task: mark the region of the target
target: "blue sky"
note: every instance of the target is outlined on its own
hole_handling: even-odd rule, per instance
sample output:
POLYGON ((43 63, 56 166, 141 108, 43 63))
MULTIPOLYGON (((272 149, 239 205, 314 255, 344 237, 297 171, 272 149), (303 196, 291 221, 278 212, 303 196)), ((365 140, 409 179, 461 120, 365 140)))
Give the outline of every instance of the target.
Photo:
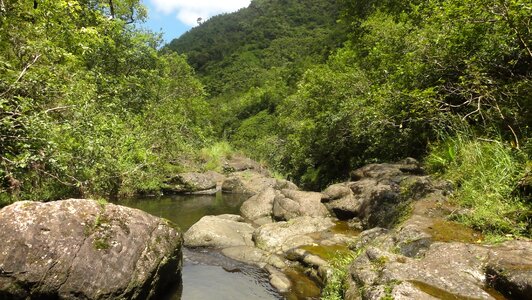
POLYGON ((185 32, 197 24, 198 17, 206 20, 215 15, 222 13, 232 12, 244 7, 248 6, 251 0, 141 0, 148 9, 148 19, 142 26, 156 32, 163 32, 163 37, 165 42, 169 42, 173 39, 178 37, 185 32))

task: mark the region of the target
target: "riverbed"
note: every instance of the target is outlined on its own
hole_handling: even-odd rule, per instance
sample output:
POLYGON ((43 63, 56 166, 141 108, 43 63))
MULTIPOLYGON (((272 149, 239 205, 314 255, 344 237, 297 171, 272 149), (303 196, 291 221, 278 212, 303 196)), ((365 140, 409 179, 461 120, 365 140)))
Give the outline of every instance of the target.
MULTIPOLYGON (((305 299, 319 299, 319 291, 313 284, 304 284, 296 282, 297 289, 290 293, 281 295, 269 284, 268 273, 261 269, 235 261, 224 256, 217 250, 200 248, 195 249, 183 248, 184 263, 182 275, 184 286, 172 295, 171 300, 207 300, 211 299, 222 300, 240 300, 257 299, 261 300, 288 299, 292 300, 305 299)), ((223 194, 219 193, 215 195, 180 195, 156 197, 139 197, 131 199, 122 200, 119 204, 145 211, 155 216, 167 219, 178 225, 184 232, 205 215, 233 214, 239 214, 240 206, 249 196, 230 194, 223 194)))

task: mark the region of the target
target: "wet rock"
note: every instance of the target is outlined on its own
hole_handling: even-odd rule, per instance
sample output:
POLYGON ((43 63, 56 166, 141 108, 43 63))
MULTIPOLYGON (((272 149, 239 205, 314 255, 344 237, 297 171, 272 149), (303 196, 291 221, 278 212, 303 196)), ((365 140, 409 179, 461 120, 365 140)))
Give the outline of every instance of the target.
POLYGON ((290 250, 286 253, 286 257, 290 260, 294 261, 298 261, 304 265, 315 269, 329 267, 329 263, 318 255, 313 254, 306 250, 301 248, 295 248, 290 250))
POLYGON ((284 293, 289 292, 292 286, 291 280, 282 272, 275 268, 271 266, 267 266, 266 269, 270 274, 269 278, 270 280, 271 285, 279 291, 279 292, 284 293))
POLYGON ((254 228, 249 224, 242 222, 243 220, 240 216, 234 215, 223 215, 221 216, 205 216, 192 226, 190 228, 184 235, 185 246, 192 247, 205 247, 222 248, 238 246, 252 246, 253 244, 251 239, 254 228))
POLYGON ((287 222, 280 222, 264 225, 255 230, 253 234, 253 239, 257 247, 263 250, 275 253, 276 252, 285 252, 296 247, 307 244, 312 244, 314 240, 306 234, 308 234, 323 231, 334 226, 334 222, 329 218, 324 218, 310 217, 306 216, 293 219, 287 222))
POLYGON ((267 187, 257 195, 253 196, 244 202, 241 207, 240 211, 243 216, 248 219, 252 221, 263 218, 268 218, 271 220, 274 199, 278 193, 272 187, 267 187))
POLYGON ((299 191, 286 189, 282 189, 280 193, 275 196, 273 204, 273 215, 275 220, 281 221, 285 221, 299 217, 304 216, 321 217, 325 217, 329 215, 327 208, 321 203, 322 195, 321 193, 299 191))
POLYGON ((62 201, 45 203, 31 202, 19 202, 0 210, 0 276, 0 296, 10 299, 44 298, 85 299, 158 299, 164 291, 179 283, 182 264, 182 234, 164 221, 141 211, 110 204, 102 204, 89 200, 70 199, 62 201))
POLYGON ((217 187, 219 183, 223 181, 225 177, 217 172, 209 171, 205 173, 200 173, 192 172, 179 174, 175 177, 168 181, 164 189, 165 192, 176 193, 199 194, 213 194, 218 191, 217 187))

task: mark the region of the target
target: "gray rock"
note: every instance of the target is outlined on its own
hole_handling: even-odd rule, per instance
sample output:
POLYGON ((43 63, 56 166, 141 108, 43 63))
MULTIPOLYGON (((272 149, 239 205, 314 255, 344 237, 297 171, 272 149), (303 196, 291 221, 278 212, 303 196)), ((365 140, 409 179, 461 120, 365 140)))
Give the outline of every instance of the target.
POLYGON ((249 170, 253 170, 263 174, 269 177, 269 172, 265 169, 258 163, 250 158, 239 155, 235 155, 228 159, 223 163, 223 169, 224 173, 228 173, 239 172, 249 170))
POLYGON ((242 222, 242 217, 235 215, 224 215, 220 216, 205 216, 192 226, 189 229, 184 236, 185 246, 192 247, 205 247, 222 248, 238 246, 252 246, 253 244, 251 239, 254 228, 249 224, 242 222))
POLYGON ((312 244, 314 240, 306 234, 324 231, 334 226, 334 222, 329 218, 321 218, 305 216, 293 219, 287 222, 281 222, 263 225, 253 232, 253 239, 257 247, 263 250, 274 253, 277 252, 285 252, 293 248, 304 245, 312 244))
POLYGON ((510 241, 498 246, 492 248, 489 255, 489 262, 486 269, 488 284, 492 286, 510 299, 526 299, 532 296, 532 242, 526 241, 510 241))
POLYGON ((431 235, 422 230, 417 226, 413 224, 407 224, 400 229, 394 236, 394 241, 400 253, 405 256, 410 257, 414 257, 423 255, 425 251, 429 248, 433 241, 431 235))
POLYGON ((279 291, 279 292, 284 293, 285 293, 291 290, 292 284, 289 278, 283 273, 277 269, 273 267, 267 265, 266 269, 270 274, 269 278, 270 280, 271 285, 279 291))
POLYGON ((323 191, 323 193, 326 197, 326 199, 330 200, 334 200, 342 198, 347 196, 352 195, 352 191, 346 183, 341 183, 337 184, 334 184, 330 186, 323 191))
POLYGON ((259 193, 267 187, 271 187, 275 189, 297 189, 296 185, 286 180, 272 178, 256 171, 252 170, 242 171, 233 173, 222 183, 222 191, 226 193, 230 193, 254 195, 259 193))
POLYGON ((321 193, 299 191, 286 189, 282 189, 280 194, 276 194, 273 204, 273 215, 275 220, 285 221, 302 216, 323 217, 327 217, 329 213, 326 207, 321 203, 322 195, 321 193))
POLYGON ((217 172, 209 171, 205 173, 200 173, 192 172, 179 174, 167 182, 164 188, 166 192, 178 193, 199 194, 213 194, 217 192, 217 188, 218 184, 222 182, 225 177, 217 172))
POLYGON ((372 288, 367 290, 363 298, 374 299, 380 299, 382 288, 392 285, 397 282, 408 282, 414 284, 408 288, 418 291, 410 291, 411 294, 423 293, 428 290, 435 291, 442 291, 449 295, 456 297, 479 299, 494 299, 484 289, 484 274, 483 269, 484 263, 488 256, 488 250, 480 246, 457 243, 433 243, 422 259, 413 259, 403 256, 394 254, 375 247, 368 247, 366 251, 356 259, 350 269, 351 274, 357 283, 372 288))
POLYGON ((272 215, 273 203, 277 193, 273 188, 267 187, 257 195, 253 196, 247 200, 243 203, 240 209, 241 214, 246 218, 252 221, 263 218, 271 218, 272 215))
POLYGON ((166 222, 141 211, 110 204, 100 204, 96 201, 71 199, 62 201, 45 203, 31 202, 19 202, 4 208, 0 212, 0 278, 0 296, 11 299, 42 298, 86 299, 157 299, 161 293, 179 282, 182 263, 182 234, 166 222))
POLYGON ((370 178, 377 179, 385 181, 395 181, 401 177, 407 175, 422 175, 424 171, 418 161, 412 158, 408 158, 404 160, 393 164, 370 164, 358 169, 351 172, 350 175, 353 180, 359 180, 363 178, 370 178))

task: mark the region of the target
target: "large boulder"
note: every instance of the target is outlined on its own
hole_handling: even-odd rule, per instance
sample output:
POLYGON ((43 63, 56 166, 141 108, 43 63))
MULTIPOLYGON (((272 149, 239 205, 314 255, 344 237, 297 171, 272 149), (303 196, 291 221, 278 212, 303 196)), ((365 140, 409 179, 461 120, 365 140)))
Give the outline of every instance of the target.
POLYGON ((268 170, 263 167, 257 162, 247 157, 239 155, 234 155, 228 159, 225 159, 222 166, 224 173, 228 173, 239 172, 249 170, 253 170, 266 176, 270 175, 268 170))
POLYGON ((216 172, 210 171, 203 173, 191 172, 179 174, 167 182, 164 189, 167 192, 174 193, 197 194, 213 194, 218 191, 217 187, 224 180, 224 176, 216 172))
POLYGON ((280 221, 285 221, 302 216, 321 217, 327 217, 329 213, 326 207, 320 202, 323 196, 321 193, 300 191, 287 189, 282 189, 278 195, 276 195, 273 204, 273 215, 275 220, 280 221))
POLYGON ((240 209, 242 216, 249 220, 253 221, 264 218, 268 218, 271 220, 274 199, 279 192, 270 187, 267 187, 262 191, 258 194, 251 197, 243 203, 240 209))
POLYGON ((138 210, 110 204, 104 204, 89 200, 73 199, 48 203, 30 202, 19 202, 4 208, 0 212, 0 291, 0 298, 5 299, 126 299, 158 299, 164 291, 179 283, 182 264, 182 236, 180 232, 165 221, 138 210))
POLYGON ((263 225, 253 232, 253 239, 257 247, 263 250, 274 253, 282 253, 299 246, 313 244, 315 240, 308 234, 324 231, 334 226, 336 224, 329 218, 312 217, 306 216, 293 219, 287 222, 280 222, 263 225))
POLYGON ((248 224, 238 215, 221 215, 219 216, 206 216, 202 218, 187 231, 184 236, 185 246, 190 247, 205 247, 222 248, 240 246, 253 246, 252 235, 254 228, 248 224))
POLYGON ((376 226, 390 228, 396 225, 404 215, 410 202, 422 198, 436 190, 435 186, 428 176, 421 176, 423 171, 418 162, 411 158, 395 164, 373 164, 365 166, 352 172, 351 176, 355 181, 331 185, 323 191, 323 201, 328 209, 337 217, 344 220, 357 218, 361 220, 365 228, 371 228, 376 226))
POLYGON ((510 241, 500 245, 490 246, 457 242, 436 242, 423 246, 427 248, 420 257, 412 258, 397 253, 397 249, 402 251, 400 247, 401 241, 396 241, 393 233, 391 237, 382 231, 378 237, 361 245, 363 250, 350 267, 350 290, 348 299, 381 299, 388 296, 398 299, 430 299, 443 297, 461 299, 499 299, 504 298, 501 293, 509 299, 526 299, 532 294, 532 246, 530 241, 510 241), (486 286, 495 287, 487 290, 486 286), (395 241, 395 246, 389 242, 395 241))
POLYGON ((272 178, 256 171, 252 170, 247 170, 233 173, 222 183, 222 191, 225 193, 230 193, 254 195, 259 193, 267 187, 271 187, 278 190, 283 189, 297 189, 296 185, 289 181, 281 179, 272 178))

